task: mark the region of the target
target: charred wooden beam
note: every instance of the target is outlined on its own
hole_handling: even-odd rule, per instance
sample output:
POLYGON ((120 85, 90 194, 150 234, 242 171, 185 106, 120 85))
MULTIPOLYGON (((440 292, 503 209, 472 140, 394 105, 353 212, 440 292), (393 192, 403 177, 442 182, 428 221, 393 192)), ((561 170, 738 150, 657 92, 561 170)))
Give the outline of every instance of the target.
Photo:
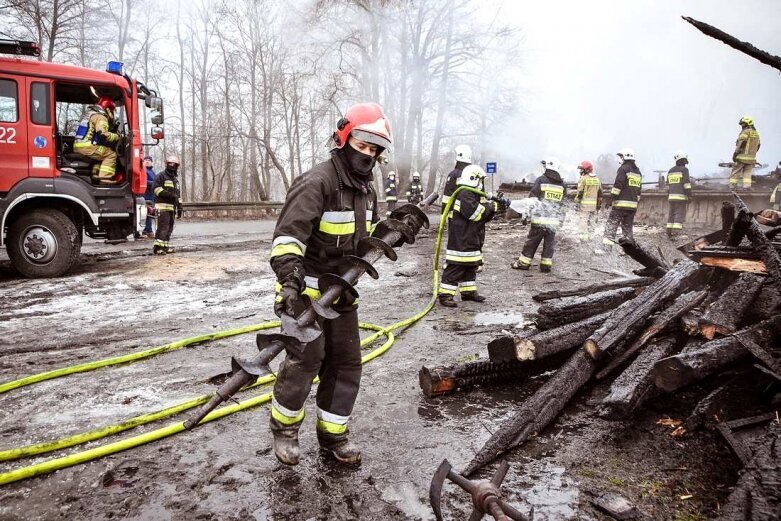
POLYGON ((621 373, 611 386, 609 394, 602 400, 598 412, 601 417, 610 420, 619 420, 629 417, 642 403, 653 395, 657 391, 654 385, 653 368, 655 363, 675 353, 679 344, 679 338, 673 335, 655 341, 642 351, 630 366, 621 373))
POLYGON ((654 368, 655 385, 668 392, 674 391, 688 384, 705 378, 726 368, 748 354, 748 350, 737 337, 738 335, 761 346, 768 344, 781 333, 781 316, 776 316, 770 319, 744 329, 730 336, 704 343, 699 349, 669 357, 658 362, 654 368))
POLYGON ((694 282, 695 276, 699 268, 697 264, 687 260, 683 260, 671 269, 660 279, 653 284, 647 287, 635 298, 622 304, 589 339, 585 340, 584 347, 592 358, 597 359, 601 357, 603 353, 612 351, 617 347, 632 340, 643 328, 651 316, 660 309, 669 301, 687 289, 694 282))
POLYGON ((569 297, 548 301, 538 307, 535 323, 538 329, 543 330, 551 329, 575 321, 579 321, 615 308, 624 302, 636 296, 636 289, 631 287, 625 287, 577 297, 569 297))
POLYGON ((762 287, 764 278, 754 274, 742 273, 722 294, 716 301, 711 304, 703 315, 699 323, 700 332, 706 339, 711 340, 718 334, 723 336, 731 334, 738 330, 749 308, 753 304, 762 287))
MULTIPOLYGON (((764 434, 752 453, 745 446, 740 458, 746 463, 737 483, 728 497, 719 519, 752 521, 763 520, 777 520, 781 514, 781 452, 781 423, 772 420, 776 418, 773 413, 757 419, 769 422, 764 434)), ((720 432, 727 432, 721 428, 720 432)), ((734 425, 735 421, 728 424, 734 425)))
POLYGON ((781 71, 781 57, 776 56, 762 50, 747 42, 740 40, 729 34, 713 26, 690 17, 682 16, 682 18, 703 33, 722 42, 727 45, 763 63, 781 71))
POLYGON ((597 379, 602 379, 616 368, 622 365, 632 357, 653 338, 671 327, 676 327, 679 318, 699 305, 707 298, 708 293, 705 289, 695 292, 689 292, 679 296, 670 306, 660 312, 651 322, 637 339, 625 350, 610 361, 597 375, 597 379))
POLYGON ((535 434, 542 431, 559 413, 580 388, 590 379, 595 370, 595 362, 584 350, 578 349, 535 394, 521 404, 519 410, 494 433, 466 467, 464 474, 468 476, 483 466, 491 462, 503 453, 522 444, 535 434))
POLYGON ((622 236, 618 241, 624 252, 630 257, 647 268, 650 275, 657 278, 662 276, 669 269, 669 265, 662 259, 652 253, 633 240, 622 236))
POLYGON ((532 299, 538 302, 544 302, 549 300, 567 297, 590 295, 598 292, 615 289, 630 287, 636 288, 648 286, 657 279, 650 277, 636 277, 632 278, 623 278, 601 282, 567 290, 552 290, 539 293, 533 296, 532 299))
POLYGON ((781 284, 776 284, 766 283, 762 288, 754 303, 749 310, 748 320, 752 322, 764 320, 769 318, 776 314, 781 313, 781 284))
POLYGON ((751 219, 750 212, 744 211, 739 211, 736 218, 733 221, 732 225, 724 243, 725 246, 734 247, 739 246, 746 234, 751 219))
POLYGON ((489 358, 493 361, 518 360, 530 360, 543 358, 558 353, 581 346, 584 341, 605 321, 610 312, 606 312, 583 320, 526 336, 503 336, 493 340, 488 345, 489 358))
POLYGON ((449 394, 458 390, 464 390, 477 385, 486 385, 514 380, 519 381, 557 368, 566 360, 566 356, 550 357, 544 360, 531 360, 522 362, 516 360, 500 362, 486 361, 479 361, 457 364, 449 366, 422 367, 419 372, 419 382, 424 395, 429 398, 449 394))
POLYGON ((733 203, 729 201, 724 201, 722 205, 721 213, 722 229, 723 236, 727 237, 731 229, 735 219, 735 207, 733 203))
POLYGON ((760 227, 758 223, 751 213, 746 205, 736 192, 732 191, 736 202, 736 207, 740 213, 747 213, 750 217, 746 234, 754 247, 760 254, 769 275, 776 283, 781 283, 781 257, 771 241, 760 227))
POLYGON ((744 375, 732 378, 709 393, 701 400, 698 403, 683 424, 676 430, 675 435, 682 435, 688 432, 693 432, 697 430, 705 424, 714 424, 722 421, 722 407, 729 397, 737 391, 742 391, 744 384, 744 375))

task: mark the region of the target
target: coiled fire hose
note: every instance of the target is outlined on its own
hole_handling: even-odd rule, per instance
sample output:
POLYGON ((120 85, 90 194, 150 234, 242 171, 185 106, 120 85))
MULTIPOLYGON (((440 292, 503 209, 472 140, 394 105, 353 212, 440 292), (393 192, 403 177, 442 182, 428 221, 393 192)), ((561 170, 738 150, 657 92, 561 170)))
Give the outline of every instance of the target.
MULTIPOLYGON (((73 374, 134 362, 204 342, 279 327, 280 321, 270 321, 263 323, 197 336, 126 355, 98 360, 48 371, 0 384, 0 394, 45 381, 73 374)), ((101 458, 171 436, 186 430, 183 421, 177 421, 161 428, 89 449, 5 472, 0 473, 0 485, 8 484, 101 458)), ((8 449, 0 450, 0 462, 40 455, 97 440, 189 410, 204 404, 212 398, 212 394, 206 394, 167 408, 134 417, 119 423, 61 438, 57 440, 8 449)), ((466 186, 459 186, 446 205, 438 227, 432 270, 432 293, 429 302, 418 313, 385 327, 367 323, 360 323, 361 329, 375 332, 360 341, 362 347, 371 344, 381 337, 385 338, 383 344, 362 356, 362 363, 366 363, 386 353, 395 341, 394 331, 410 327, 429 313, 436 303, 439 280, 439 263, 442 239, 446 219, 460 191, 469 191, 484 197, 485 192, 466 186)), ((271 401, 272 392, 267 392, 233 404, 221 407, 208 414, 200 423, 207 423, 271 401)), ((261 378, 244 390, 271 383, 276 379, 273 374, 261 378)))

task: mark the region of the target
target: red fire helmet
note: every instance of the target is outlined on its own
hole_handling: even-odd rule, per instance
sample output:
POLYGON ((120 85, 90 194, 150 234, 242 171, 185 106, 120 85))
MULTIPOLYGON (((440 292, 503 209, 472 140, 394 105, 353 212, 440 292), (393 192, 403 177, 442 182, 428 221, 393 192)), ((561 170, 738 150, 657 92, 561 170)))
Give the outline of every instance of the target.
POLYGON ((391 126, 382 108, 377 103, 362 103, 351 106, 337 124, 337 129, 332 136, 337 148, 343 148, 347 142, 350 135, 360 140, 377 145, 385 149, 389 148, 392 143, 391 126))
POLYGON ((591 173, 593 170, 593 166, 591 162, 586 160, 581 162, 578 167, 580 170, 586 173, 591 173))
POLYGON ((116 107, 114 101, 110 97, 106 96, 101 96, 96 104, 105 110, 105 109, 109 109, 112 111, 114 111, 116 107))

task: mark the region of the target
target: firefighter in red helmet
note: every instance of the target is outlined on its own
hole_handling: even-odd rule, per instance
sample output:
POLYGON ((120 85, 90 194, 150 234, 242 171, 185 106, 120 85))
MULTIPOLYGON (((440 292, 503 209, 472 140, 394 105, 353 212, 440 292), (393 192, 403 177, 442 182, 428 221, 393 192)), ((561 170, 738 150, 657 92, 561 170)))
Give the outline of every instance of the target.
POLYGON ((73 151, 97 162, 93 165, 92 180, 102 184, 115 184, 115 175, 117 156, 115 149, 119 139, 119 135, 111 130, 116 106, 113 100, 107 96, 101 96, 95 105, 90 106, 87 113, 77 129, 73 147, 73 151))
MULTIPOLYGON (((274 311, 280 317, 283 312, 296 317, 308 306, 308 299, 319 299, 318 278, 327 273, 342 275, 347 267, 339 260, 345 255, 354 254, 357 241, 370 234, 378 218, 377 195, 373 186, 373 170, 380 154, 391 146, 391 127, 381 107, 373 102, 351 106, 339 121, 333 136, 334 146, 329 158, 298 177, 289 190, 274 231, 270 262, 277 279, 274 311)), ((289 351, 279 370, 274 388, 270 422, 275 455, 283 464, 296 465, 300 457, 298 431, 304 419, 304 407, 314 377, 320 377, 316 395, 316 429, 320 448, 344 464, 360 462, 360 450, 348 437, 348 422, 358 393, 361 374, 361 355, 356 301, 345 292, 333 308, 341 314, 335 319, 323 319, 320 323, 323 333, 318 339, 308 344, 302 353, 289 351)))
POLYGON ((586 160, 581 162, 578 168, 580 176, 577 188, 576 202, 578 203, 579 213, 579 239, 582 241, 588 241, 593 235, 598 213, 601 208, 602 198, 602 189, 601 182, 594 171, 593 164, 586 160))

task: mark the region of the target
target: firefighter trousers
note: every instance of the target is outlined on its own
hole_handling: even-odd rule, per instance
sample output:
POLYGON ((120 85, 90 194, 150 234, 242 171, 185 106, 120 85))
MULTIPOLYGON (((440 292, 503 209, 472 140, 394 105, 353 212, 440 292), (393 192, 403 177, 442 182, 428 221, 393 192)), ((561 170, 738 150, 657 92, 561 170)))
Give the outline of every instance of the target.
POLYGON ((463 294, 466 293, 475 293, 477 290, 476 276, 479 265, 469 265, 453 263, 450 262, 445 265, 439 290, 439 295, 451 295, 455 296, 459 291, 463 294))
POLYGON ((386 216, 390 216, 391 212, 395 210, 397 202, 398 201, 394 198, 395 199, 386 199, 387 205, 387 211, 386 216))
POLYGON ((92 176, 103 182, 109 182, 114 180, 117 159, 117 155, 115 151, 107 146, 99 145, 89 145, 81 147, 75 148, 74 152, 98 162, 93 165, 92 176))
POLYGON ((293 425, 303 421, 304 404, 309 393, 315 376, 321 377, 316 394, 318 429, 338 434, 339 426, 346 428, 347 421, 352 411, 359 389, 362 369, 360 341, 357 310, 345 311, 335 319, 321 321, 323 334, 316 340, 306 345, 303 353, 288 351, 278 373, 273 392, 272 416, 282 424, 293 425))
POLYGON ((588 241, 593 236, 598 214, 594 211, 585 210, 581 209, 579 212, 579 240, 584 241, 588 241))
POLYGON ((616 238, 618 227, 620 226, 624 237, 633 240, 633 225, 636 212, 631 210, 616 208, 611 208, 605 227, 603 243, 607 245, 613 245, 617 244, 616 238))
POLYGON ((752 174, 755 164, 748 164, 737 162, 735 162, 729 177, 729 184, 731 188, 736 188, 742 177, 743 188, 750 188, 752 184, 752 174))
POLYGON ((519 263, 530 266, 533 258, 541 242, 543 243, 542 255, 541 256, 540 266, 552 267, 555 248, 556 232, 556 228, 549 226, 531 224, 528 236, 518 260, 519 263))
POLYGON ((153 249, 156 251, 163 250, 167 250, 169 247, 169 242, 174 228, 175 220, 175 211, 171 210, 165 210, 157 209, 157 227, 153 249))
POLYGON ((669 211, 668 220, 666 227, 668 235, 671 235, 673 232, 682 230, 686 215, 687 207, 687 201, 669 201, 669 211))

